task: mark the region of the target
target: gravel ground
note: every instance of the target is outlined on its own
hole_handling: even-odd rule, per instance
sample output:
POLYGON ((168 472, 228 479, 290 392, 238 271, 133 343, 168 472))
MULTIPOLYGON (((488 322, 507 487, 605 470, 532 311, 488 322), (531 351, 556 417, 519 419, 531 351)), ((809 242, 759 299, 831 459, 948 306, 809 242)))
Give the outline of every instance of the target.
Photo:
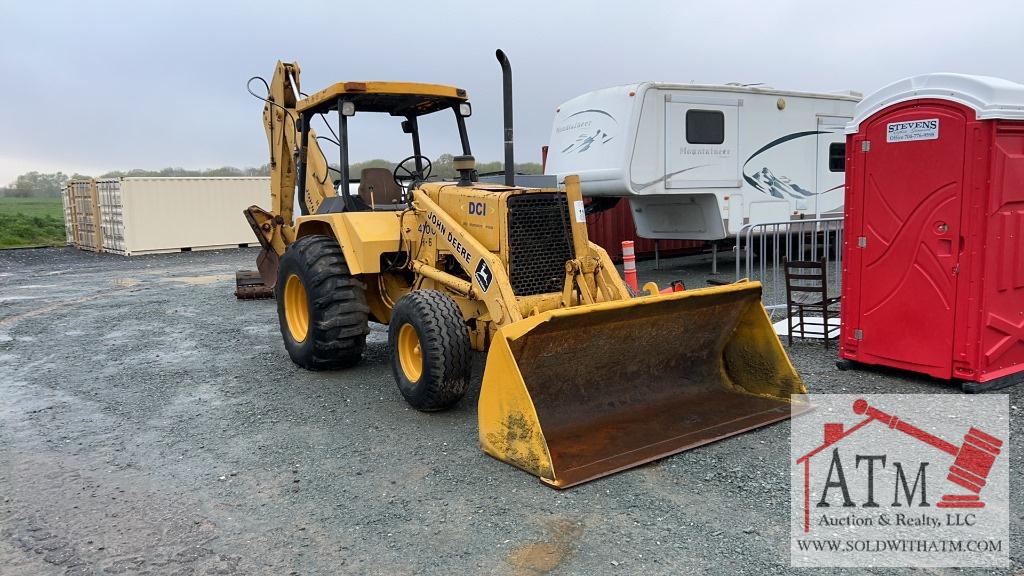
MULTIPOLYGON (((281 344, 272 301, 236 301, 232 295, 234 270, 252 267, 256 252, 245 250, 125 258, 61 249, 0 251, 0 573, 7 574, 547 574, 788 574, 788 422, 780 423, 562 492, 547 488, 528 475, 483 455, 477 447, 475 410, 483 359, 477 355, 473 390, 455 410, 425 415, 407 408, 390 376, 385 329, 374 325, 364 361, 352 370, 309 374, 291 364, 281 344)), ((938 382, 888 372, 838 372, 820 343, 801 343, 788 351, 812 392, 950 392, 956 389, 938 382)), ((681 278, 692 288, 705 283, 708 255, 663 261, 660 272, 649 262, 640 263, 641 280, 681 278)), ((1012 551, 1021 550, 1021 443, 1011 443, 1012 551)), ((1012 406, 1024 406, 1024 387, 1009 390, 1012 406)), ((1016 409, 1010 422, 1013 436, 1024 433, 1016 409)), ((732 261, 723 255, 723 279, 731 279, 732 261)), ((1024 568, 1016 553, 1010 573, 1024 568)), ((928 574, 962 573, 939 569, 928 574)))

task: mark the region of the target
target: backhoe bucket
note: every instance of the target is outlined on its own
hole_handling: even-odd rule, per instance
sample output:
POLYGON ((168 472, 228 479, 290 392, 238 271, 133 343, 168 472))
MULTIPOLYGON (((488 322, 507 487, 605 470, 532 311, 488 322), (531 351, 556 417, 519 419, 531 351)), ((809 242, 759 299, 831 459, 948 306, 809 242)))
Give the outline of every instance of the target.
POLYGON ((786 355, 761 303, 761 283, 748 282, 549 311, 500 328, 489 350, 479 404, 480 441, 484 452, 536 475, 552 487, 565 488, 790 417, 792 394, 805 394, 804 385, 786 355))
POLYGON ((273 289, 266 285, 257 271, 240 270, 236 272, 236 283, 235 296, 239 299, 265 299, 274 297, 273 289))
POLYGON ((258 271, 241 270, 236 272, 236 287, 235 294, 237 299, 268 299, 274 297, 274 288, 276 283, 279 266, 279 257, 272 249, 265 247, 257 257, 258 271))

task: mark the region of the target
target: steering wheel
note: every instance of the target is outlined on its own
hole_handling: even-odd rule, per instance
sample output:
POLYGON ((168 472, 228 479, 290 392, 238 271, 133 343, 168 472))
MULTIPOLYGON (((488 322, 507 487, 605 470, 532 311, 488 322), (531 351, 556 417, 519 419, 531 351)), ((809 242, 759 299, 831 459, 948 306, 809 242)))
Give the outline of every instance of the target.
POLYGON ((411 155, 398 163, 393 172, 393 178, 396 184, 406 191, 417 180, 421 181, 425 180, 430 176, 432 168, 432 164, 428 157, 420 155, 411 155), (422 172, 416 170, 414 162, 418 159, 422 167, 422 172), (412 161, 414 163, 412 168, 405 165, 412 161))

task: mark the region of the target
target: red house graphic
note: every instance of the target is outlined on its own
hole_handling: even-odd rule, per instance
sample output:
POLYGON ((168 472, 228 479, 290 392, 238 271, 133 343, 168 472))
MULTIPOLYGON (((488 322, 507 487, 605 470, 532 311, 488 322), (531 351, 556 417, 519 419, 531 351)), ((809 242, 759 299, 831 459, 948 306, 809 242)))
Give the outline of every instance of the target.
POLYGON ((865 419, 845 430, 843 423, 824 423, 824 444, 798 458, 796 463, 804 465, 804 532, 809 532, 810 522, 810 460, 816 455, 874 421, 904 433, 954 457, 954 462, 950 467, 947 479, 973 493, 964 495, 945 494, 935 506, 942 508, 981 508, 985 505, 979 495, 986 482, 987 477, 1002 447, 1002 441, 973 427, 965 434, 963 444, 958 447, 942 439, 869 405, 865 399, 858 399, 853 404, 853 413, 866 415, 865 419))

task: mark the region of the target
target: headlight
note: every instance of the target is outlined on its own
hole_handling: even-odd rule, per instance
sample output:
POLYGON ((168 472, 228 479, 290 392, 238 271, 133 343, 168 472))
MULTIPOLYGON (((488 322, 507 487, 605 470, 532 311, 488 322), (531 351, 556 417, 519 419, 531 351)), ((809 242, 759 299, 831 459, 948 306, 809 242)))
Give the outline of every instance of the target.
POLYGON ((460 116, 465 117, 470 117, 472 113, 472 109, 470 103, 464 102, 459 104, 458 108, 458 112, 460 116))
POLYGON ((355 107, 354 102, 350 101, 343 101, 341 105, 341 114, 345 116, 353 116, 355 113, 355 107))

